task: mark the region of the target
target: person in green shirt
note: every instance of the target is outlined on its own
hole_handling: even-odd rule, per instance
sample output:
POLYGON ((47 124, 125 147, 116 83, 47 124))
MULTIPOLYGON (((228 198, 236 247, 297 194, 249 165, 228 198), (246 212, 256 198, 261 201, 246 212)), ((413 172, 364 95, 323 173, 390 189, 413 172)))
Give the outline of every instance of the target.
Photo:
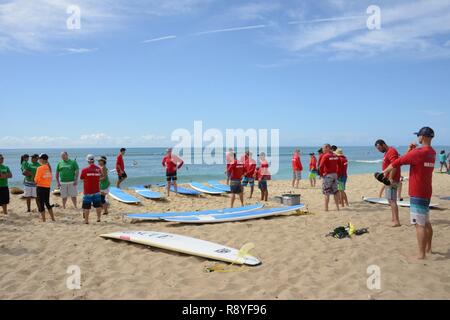
POLYGON ((8 183, 8 179, 12 179, 12 174, 9 168, 10 167, 5 166, 4 163, 4 159, 3 155, 0 154, 0 205, 3 209, 3 213, 6 215, 8 214, 7 207, 10 201, 10 197, 8 183))
POLYGON ((62 152, 61 157, 62 161, 58 163, 56 170, 56 180, 61 193, 61 195, 63 202, 63 208, 66 209, 66 204, 69 197, 71 198, 74 206, 77 210, 77 200, 78 190, 77 190, 79 175, 79 167, 76 161, 69 159, 69 156, 67 152, 62 152))
POLYGON ((103 207, 104 212, 103 215, 108 215, 108 204, 106 200, 106 198, 109 193, 109 189, 111 184, 109 178, 109 171, 106 165, 107 165, 107 158, 106 156, 102 156, 98 161, 99 166, 102 170, 102 174, 100 180, 101 200, 103 207))
POLYGON ((31 199, 36 199, 36 205, 37 203, 37 189, 34 180, 36 173, 37 169, 40 165, 38 162, 39 156, 36 154, 33 155, 31 159, 32 161, 30 165, 29 160, 29 155, 26 154, 21 157, 21 166, 22 174, 25 176, 24 181, 24 197, 27 201, 27 207, 28 211, 26 212, 31 212, 31 199))

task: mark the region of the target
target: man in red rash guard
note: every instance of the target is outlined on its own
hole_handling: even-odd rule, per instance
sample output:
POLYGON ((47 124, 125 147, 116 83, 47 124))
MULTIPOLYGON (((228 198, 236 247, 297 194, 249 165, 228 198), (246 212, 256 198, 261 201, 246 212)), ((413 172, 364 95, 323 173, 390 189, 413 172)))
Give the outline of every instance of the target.
POLYGON ((318 166, 317 170, 318 170, 319 179, 321 179, 322 174, 321 176, 320 166, 321 160, 324 154, 323 150, 321 147, 318 151, 318 166))
POLYGON ((252 158, 252 154, 250 151, 246 151, 246 153, 244 157, 243 158, 244 167, 245 171, 245 175, 242 183, 243 187, 248 187, 246 186, 250 185, 250 194, 249 198, 251 199, 253 197, 255 184, 255 179, 254 177, 257 165, 255 160, 252 158))
POLYGON ((225 173, 227 177, 227 185, 230 185, 230 172, 231 164, 233 163, 234 159, 234 150, 231 148, 230 147, 226 154, 226 169, 225 173))
POLYGON ((100 187, 100 178, 102 174, 102 170, 94 164, 95 162, 95 157, 92 155, 88 155, 87 158, 88 163, 88 167, 84 168, 81 173, 80 179, 84 181, 83 213, 84 218, 86 224, 89 224, 89 215, 92 205, 96 209, 97 215, 97 222, 101 222, 102 206, 101 194, 100 187))
MULTIPOLYGON (((401 225, 399 218, 399 210, 397 202, 398 198, 397 196, 398 192, 398 188, 400 185, 401 174, 401 170, 393 169, 388 177, 391 182, 391 186, 385 186, 385 196, 391 206, 393 227, 400 227, 401 225)), ((399 154, 396 149, 387 145, 384 140, 376 140, 375 146, 377 150, 385 154, 384 156, 382 168, 383 172, 386 169, 399 158, 399 154)))
POLYGON ((338 173, 338 191, 340 203, 341 207, 349 206, 348 198, 346 192, 346 186, 348 178, 348 160, 344 153, 342 149, 338 148, 335 152, 335 154, 339 157, 340 163, 340 169, 338 173))
POLYGON ((293 155, 292 161, 293 175, 292 187, 297 189, 299 188, 299 184, 302 177, 303 166, 302 165, 300 155, 300 150, 296 149, 293 155))
POLYGON ((424 147, 418 148, 414 142, 410 145, 407 153, 395 161, 385 169, 383 173, 387 176, 395 169, 399 170, 402 165, 410 165, 409 192, 410 198, 410 205, 411 223, 416 226, 416 231, 419 248, 419 254, 417 258, 420 260, 426 259, 426 254, 432 254, 432 249, 433 229, 431 224, 429 211, 430 202, 432 195, 432 180, 436 159, 436 152, 431 145, 435 135, 434 130, 428 127, 424 127, 416 134, 420 144, 424 147))
POLYGON ((235 207, 234 206, 236 195, 240 195, 239 196, 241 202, 241 205, 244 206, 244 197, 242 183, 242 179, 246 173, 244 163, 240 162, 238 162, 236 158, 236 154, 233 155, 234 160, 230 166, 230 187, 232 196, 231 197, 231 208, 235 207))
POLYGON ((126 179, 127 179, 127 175, 125 171, 125 166, 123 158, 126 152, 126 149, 124 148, 123 147, 120 151, 119 155, 117 156, 116 165, 116 171, 118 176, 118 180, 116 184, 117 188, 120 188, 121 183, 126 179))
POLYGON ((165 156, 162 161, 162 165, 166 168, 167 190, 167 196, 169 197, 170 195, 171 185, 173 185, 175 193, 177 193, 177 171, 183 166, 184 162, 182 159, 175 155, 174 156, 171 148, 169 148, 165 156))
POLYGON ((332 152, 330 144, 325 144, 322 149, 324 153, 319 163, 321 176, 323 177, 323 185, 322 187, 325 198, 325 211, 329 211, 329 206, 330 196, 333 194, 336 205, 338 211, 339 211, 338 184, 338 174, 340 170, 340 161, 339 157, 332 152))

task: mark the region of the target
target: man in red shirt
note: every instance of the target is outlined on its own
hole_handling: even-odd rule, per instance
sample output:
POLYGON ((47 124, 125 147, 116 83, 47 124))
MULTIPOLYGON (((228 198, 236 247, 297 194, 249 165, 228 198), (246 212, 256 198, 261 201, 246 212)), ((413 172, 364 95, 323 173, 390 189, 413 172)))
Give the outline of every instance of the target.
POLYGON ((319 179, 321 179, 321 174, 320 165, 323 155, 324 155, 323 150, 321 147, 318 151, 318 165, 317 169, 318 171, 319 179))
POLYGON ((339 157, 335 155, 332 151, 330 144, 325 144, 322 149, 323 149, 323 155, 319 163, 321 176, 323 177, 323 185, 322 187, 325 198, 325 211, 329 211, 329 206, 330 196, 333 195, 338 212, 339 210, 338 183, 338 174, 340 170, 340 161, 339 157))
MULTIPOLYGON (((393 227, 400 227, 401 225, 399 218, 399 210, 397 202, 398 198, 398 189, 401 183, 400 181, 401 177, 401 170, 393 169, 390 173, 388 178, 391 182, 391 185, 385 187, 385 196, 391 206, 393 227)), ((379 152, 386 154, 384 156, 382 168, 383 172, 385 170, 393 163, 399 158, 399 154, 396 149, 387 145, 384 140, 376 140, 375 146, 379 152)))
POLYGON ((92 206, 96 209, 97 215, 97 222, 101 222, 102 206, 101 194, 100 187, 100 178, 102 174, 102 170, 94 164, 95 162, 95 157, 92 155, 88 155, 87 159, 89 166, 83 169, 81 174, 80 179, 84 181, 83 213, 84 218, 86 224, 89 224, 89 214, 92 206))
POLYGON ((236 195, 239 195, 240 200, 243 207, 244 205, 244 196, 242 184, 242 178, 246 175, 244 163, 237 161, 236 154, 233 154, 233 161, 230 166, 230 178, 231 200, 231 208, 235 207, 234 206, 236 195))
POLYGON ((292 187, 297 189, 299 188, 299 184, 302 177, 303 166, 302 165, 300 155, 300 150, 298 149, 294 151, 294 152, 292 160, 293 176, 292 187))
POLYGON ((165 156, 162 161, 162 165, 166 168, 167 192, 167 196, 169 197, 170 195, 171 185, 173 185, 175 193, 177 193, 177 171, 184 165, 184 161, 179 157, 173 154, 173 150, 169 147, 165 156))
POLYGON ((316 158, 314 153, 310 153, 310 162, 309 169, 310 171, 309 178, 311 186, 311 187, 315 188, 316 186, 316 178, 318 174, 317 162, 317 158, 316 158))
POLYGON ((252 158, 252 154, 250 151, 246 151, 246 153, 244 157, 243 158, 244 167, 245 171, 245 175, 242 183, 243 187, 248 187, 246 186, 250 185, 250 200, 253 196, 255 184, 255 177, 254 179, 257 163, 256 165, 256 161, 252 158))
POLYGON ((120 151, 119 155, 117 156, 116 167, 118 178, 117 185, 116 183, 117 188, 120 188, 121 183, 127 178, 127 175, 125 171, 125 166, 123 158, 126 152, 126 149, 124 148, 123 147, 120 151))
POLYGON ((338 191, 340 203, 341 207, 349 206, 348 198, 346 192, 346 186, 348 178, 348 160, 346 156, 344 154, 342 149, 338 148, 335 152, 335 153, 339 158, 340 164, 340 168, 338 174, 338 191))
POLYGON ((430 201, 432 196, 432 180, 436 159, 436 153, 431 144, 435 135, 433 129, 424 126, 417 134, 419 142, 423 147, 419 149, 414 142, 409 147, 408 152, 403 156, 396 160, 385 169, 383 173, 387 176, 391 174, 394 169, 400 170, 400 167, 404 165, 410 165, 409 191, 410 199, 411 224, 416 225, 416 231, 419 247, 419 254, 417 258, 420 260, 426 259, 426 254, 432 254, 432 249, 433 229, 431 224, 429 212, 430 201))

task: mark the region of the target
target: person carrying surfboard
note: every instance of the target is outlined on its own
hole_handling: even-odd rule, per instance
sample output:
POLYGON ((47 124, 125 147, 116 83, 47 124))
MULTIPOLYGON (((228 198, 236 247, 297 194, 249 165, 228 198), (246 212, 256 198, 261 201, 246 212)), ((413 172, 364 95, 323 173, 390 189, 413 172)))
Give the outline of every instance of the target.
POLYGON ((387 167, 383 172, 384 176, 389 176, 395 170, 400 170, 401 166, 410 165, 409 194, 411 198, 410 203, 411 224, 416 225, 416 234, 419 246, 419 254, 417 258, 420 260, 426 259, 426 254, 432 254, 433 229, 430 219, 430 203, 433 191, 432 186, 433 175, 436 161, 436 152, 432 147, 432 141, 435 136, 434 130, 429 127, 424 127, 416 133, 415 132, 422 147, 418 149, 416 143, 412 143, 409 147, 408 152, 403 156, 399 158, 387 167))
POLYGON ((93 155, 89 154, 86 158, 88 166, 82 170, 80 178, 84 183, 83 211, 83 215, 86 224, 89 224, 89 216, 92 206, 96 209, 97 217, 97 222, 101 222, 102 208, 102 203, 100 187, 100 181, 102 174, 101 168, 95 165, 95 158, 93 155))
POLYGON ((296 150, 295 150, 293 155, 292 162, 293 175, 292 188, 296 188, 297 189, 299 188, 299 184, 302 178, 302 174, 303 168, 301 161, 300 154, 300 150, 298 149, 296 150))
POLYGON ((315 188, 316 186, 316 178, 318 174, 317 162, 317 158, 315 157, 315 153, 310 153, 310 160, 309 169, 310 171, 309 178, 311 186, 311 187, 315 188))
POLYGON ((43 222, 46 222, 45 212, 45 208, 47 208, 52 221, 55 221, 53 210, 53 205, 50 204, 50 190, 53 177, 52 170, 50 165, 48 161, 49 158, 47 154, 41 154, 39 157, 40 166, 37 169, 35 177, 35 181, 37 188, 37 194, 38 208, 43 222))
POLYGON ((325 144, 322 149, 324 153, 319 164, 320 168, 320 172, 323 179, 322 191, 325 197, 325 212, 329 211, 329 206, 330 196, 333 195, 338 212, 339 211, 338 184, 338 174, 340 170, 340 161, 339 157, 334 154, 331 148, 331 144, 325 144))
POLYGON ((126 149, 121 147, 119 155, 117 156, 116 163, 116 170, 118 177, 117 183, 116 184, 117 188, 120 188, 121 183, 125 180, 127 179, 127 175, 125 171, 125 166, 123 158, 124 157, 126 153, 126 149))
POLYGON ((242 162, 237 160, 236 154, 234 152, 233 157, 233 161, 230 166, 230 178, 231 200, 231 208, 233 208, 235 203, 236 195, 238 195, 242 206, 244 206, 244 192, 242 184, 242 180, 246 173, 245 166, 242 162))
MULTIPOLYGON (((394 169, 390 173, 388 179, 392 182, 390 186, 384 186, 385 193, 385 197, 388 201, 391 207, 392 213, 392 217, 393 227, 400 227, 401 225, 399 217, 399 210, 397 202, 398 200, 398 188, 400 184, 401 174, 401 170, 394 169)), ((382 170, 385 170, 400 157, 398 151, 393 147, 388 146, 384 140, 380 139, 375 142, 375 147, 379 152, 384 153, 384 157, 382 166, 382 170)))
POLYGON ((103 208, 103 215, 108 215, 108 204, 106 200, 106 198, 109 193, 110 184, 109 175, 109 171, 106 165, 107 165, 107 158, 106 156, 102 156, 98 161, 99 166, 101 169, 100 185, 101 199, 102 204, 103 208))
POLYGON ((244 164, 245 170, 245 175, 243 179, 242 186, 246 188, 249 184, 250 186, 250 194, 249 199, 253 198, 255 184, 255 180, 254 176, 256 169, 257 164, 255 160, 252 158, 252 154, 250 151, 246 151, 246 152, 242 160, 244 164))
POLYGON ((177 181, 177 171, 183 166, 184 162, 181 158, 173 154, 173 152, 172 148, 168 148, 166 154, 162 161, 162 166, 166 168, 167 191, 167 196, 169 197, 170 195, 171 185, 173 185, 176 194, 178 192, 177 181))
POLYGON ((10 201, 10 195, 8 183, 8 179, 12 179, 12 174, 9 168, 10 167, 5 166, 4 163, 4 159, 3 155, 0 154, 0 206, 2 207, 4 215, 8 215, 8 210, 7 208, 10 201))

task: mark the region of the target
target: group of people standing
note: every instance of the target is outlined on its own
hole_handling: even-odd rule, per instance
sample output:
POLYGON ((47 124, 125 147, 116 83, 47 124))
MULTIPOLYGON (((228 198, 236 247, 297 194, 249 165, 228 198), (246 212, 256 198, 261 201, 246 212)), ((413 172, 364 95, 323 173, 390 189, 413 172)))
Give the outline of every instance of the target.
MULTIPOLYGON (((349 204, 346 192, 346 187, 348 176, 348 159, 344 154, 343 150, 329 144, 325 144, 322 148, 318 150, 319 159, 317 159, 315 153, 310 153, 309 172, 309 179, 311 187, 316 187, 317 181, 317 176, 323 180, 322 187, 322 191, 325 197, 325 211, 329 210, 330 197, 333 196, 336 204, 337 210, 339 211, 341 207, 349 206, 349 204)), ((298 149, 294 151, 292 159, 292 167, 293 173, 292 188, 299 188, 299 184, 302 178, 303 166, 301 160, 301 153, 298 149)))

